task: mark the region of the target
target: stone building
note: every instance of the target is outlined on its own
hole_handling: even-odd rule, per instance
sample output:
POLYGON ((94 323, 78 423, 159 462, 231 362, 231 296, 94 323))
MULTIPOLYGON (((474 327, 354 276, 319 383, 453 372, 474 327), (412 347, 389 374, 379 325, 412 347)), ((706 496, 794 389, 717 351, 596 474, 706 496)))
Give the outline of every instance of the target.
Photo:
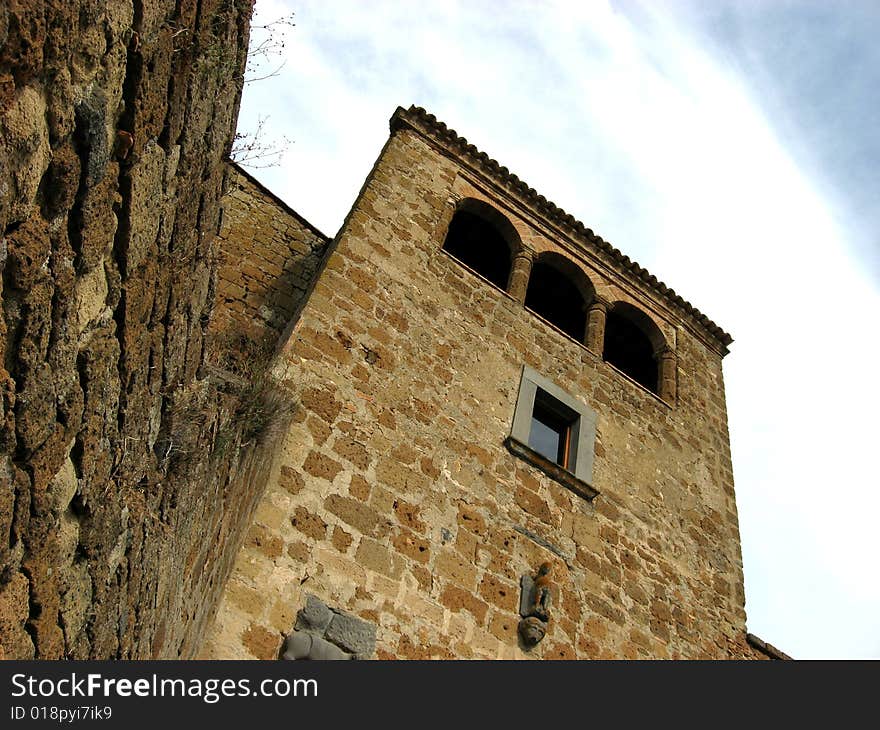
POLYGON ((381 658, 736 658, 785 656, 746 632, 741 557, 721 365, 732 338, 679 295, 425 111, 413 106, 393 113, 390 137, 332 243, 239 169, 232 169, 221 237, 223 254, 214 327, 218 334, 247 332, 248 341, 277 343, 271 371, 292 403, 290 424, 275 440, 276 459, 201 656, 220 658, 376 657, 381 658), (534 582, 542 565, 549 606, 537 600, 534 582))

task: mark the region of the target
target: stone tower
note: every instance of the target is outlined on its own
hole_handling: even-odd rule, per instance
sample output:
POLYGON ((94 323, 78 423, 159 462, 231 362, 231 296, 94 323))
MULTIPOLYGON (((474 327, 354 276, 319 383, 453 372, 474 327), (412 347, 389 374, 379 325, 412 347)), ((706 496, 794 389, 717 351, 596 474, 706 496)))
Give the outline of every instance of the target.
MULTIPOLYGON (((295 403, 292 425, 276 444, 278 459, 222 600, 202 656, 277 658, 287 645, 287 656, 346 655, 409 658, 715 658, 758 656, 757 640, 746 641, 742 567, 721 364, 732 338, 676 293, 421 108, 395 111, 390 137, 346 219, 307 285, 283 296, 291 321, 277 351, 274 369, 295 403), (547 612, 535 611, 534 581, 542 564, 549 569, 547 612), (531 613, 544 637, 524 637, 519 624, 531 613)), ((238 256, 256 256, 267 243, 252 231, 256 212, 304 228, 253 183, 239 176, 238 208, 227 209, 224 235, 238 256)), ((258 331, 278 312, 254 318, 258 331)))

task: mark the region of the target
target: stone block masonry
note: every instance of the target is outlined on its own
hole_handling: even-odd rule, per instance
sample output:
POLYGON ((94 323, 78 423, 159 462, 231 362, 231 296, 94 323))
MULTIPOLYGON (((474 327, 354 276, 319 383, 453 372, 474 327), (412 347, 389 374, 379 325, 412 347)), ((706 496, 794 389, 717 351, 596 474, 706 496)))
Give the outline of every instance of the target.
POLYGON ((722 658, 758 655, 746 641, 742 570, 720 361, 730 337, 596 236, 566 224, 551 205, 503 177, 507 172, 419 112, 398 110, 388 143, 361 191, 274 366, 298 403, 290 428, 278 442, 280 468, 269 484, 238 558, 202 656, 224 658, 277 658, 299 608, 313 598, 376 626, 377 658, 722 658), (604 302, 625 301, 645 312, 674 350, 675 388, 666 402, 604 361, 599 353, 570 338, 440 249, 458 200, 483 200, 504 213, 530 251, 557 253, 583 269, 604 302), (597 412, 592 482, 599 494, 590 502, 506 449, 524 363, 597 412), (517 640, 520 577, 550 562, 556 590, 546 638, 529 652, 517 640))
POLYGON ((199 646, 273 460, 239 425, 240 400, 226 384, 219 388, 204 372, 207 329, 217 283, 217 231, 227 151, 235 128, 252 3, 226 0, 75 0, 53 3, 10 1, 0 6, 0 504, 0 658, 169 658, 191 656, 199 646))
POLYGON ((243 169, 231 164, 228 171, 220 234, 220 256, 217 279, 217 300, 210 327, 210 334, 217 338, 216 352, 227 357, 233 357, 242 340, 274 348, 285 329, 295 320, 330 240, 277 199, 243 169))

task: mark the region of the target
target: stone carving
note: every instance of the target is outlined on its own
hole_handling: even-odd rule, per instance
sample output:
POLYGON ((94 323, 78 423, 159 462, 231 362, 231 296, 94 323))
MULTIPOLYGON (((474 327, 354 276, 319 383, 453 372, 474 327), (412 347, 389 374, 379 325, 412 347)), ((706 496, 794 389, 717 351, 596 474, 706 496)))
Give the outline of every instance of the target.
POLYGON ((551 597, 550 591, 551 583, 549 576, 552 567, 550 563, 544 562, 539 568, 534 584, 531 614, 545 622, 549 620, 548 614, 550 605, 551 597))
POLYGON ((298 612, 294 628, 287 637, 281 658, 285 660, 334 660, 367 659, 371 657, 375 649, 376 627, 371 624, 346 613, 330 608, 314 596, 309 595, 303 608, 298 612))
POLYGON ((348 660, 354 657, 328 641, 318 636, 314 636, 306 631, 295 630, 288 636, 285 646, 285 650, 281 658, 288 660, 300 660, 304 659, 315 660, 348 660))
POLYGON ((552 567, 549 561, 541 564, 535 576, 523 575, 521 579, 521 589, 520 612, 522 618, 518 626, 519 633, 526 647, 532 647, 541 641, 546 633, 549 620, 552 595, 552 582, 550 578, 550 574, 552 567))
POLYGON ((333 611, 321 601, 312 595, 307 595, 305 606, 298 612, 295 625, 295 629, 309 631, 318 635, 323 635, 333 618, 333 611))
POLYGON ((518 628, 520 636, 527 647, 532 647, 541 641, 545 636, 547 626, 545 622, 532 615, 523 619, 519 623, 518 628))

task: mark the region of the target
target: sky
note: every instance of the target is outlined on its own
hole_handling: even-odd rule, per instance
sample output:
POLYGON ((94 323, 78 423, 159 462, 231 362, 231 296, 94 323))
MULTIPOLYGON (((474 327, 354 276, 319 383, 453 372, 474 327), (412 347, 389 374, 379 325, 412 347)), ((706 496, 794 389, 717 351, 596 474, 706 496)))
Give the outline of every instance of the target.
POLYGON ((880 49, 880 4, 874 0, 799 0, 533 1, 349 2, 257 0, 257 25, 295 12, 279 55, 264 60, 244 92, 238 131, 252 134, 262 122, 262 139, 285 148, 280 164, 250 171, 325 234, 335 234, 388 135, 388 120, 396 107, 417 103, 665 282, 735 337, 724 368, 745 577, 747 629, 795 658, 880 658, 880 479, 876 465, 878 442, 880 339, 880 49))

